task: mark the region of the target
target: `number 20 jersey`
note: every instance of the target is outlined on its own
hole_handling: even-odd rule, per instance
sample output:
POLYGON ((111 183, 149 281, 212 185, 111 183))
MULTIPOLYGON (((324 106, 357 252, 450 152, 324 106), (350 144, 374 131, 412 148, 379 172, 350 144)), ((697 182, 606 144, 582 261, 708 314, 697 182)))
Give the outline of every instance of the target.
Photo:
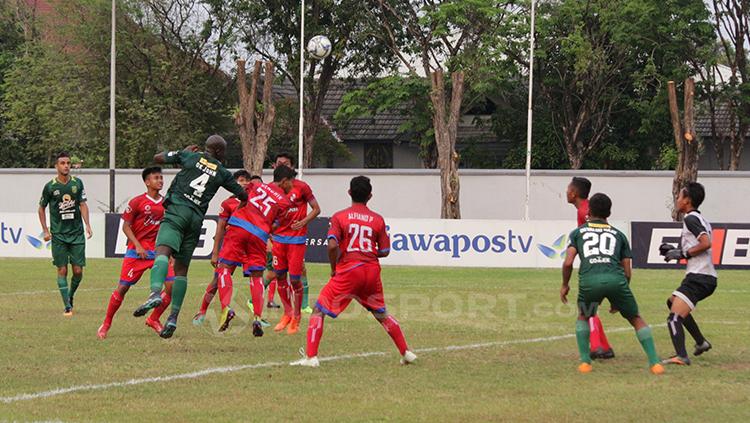
POLYGON ((620 282, 626 279, 621 262, 625 258, 633 258, 627 237, 622 232, 603 221, 592 220, 571 231, 569 245, 575 248, 580 259, 579 280, 580 285, 603 283, 620 282))
POLYGON ((350 207, 335 213, 331 219, 331 225, 326 239, 336 239, 341 253, 337 265, 337 272, 347 270, 361 263, 373 262, 378 263, 378 253, 390 252, 390 240, 386 230, 384 219, 378 214, 372 211, 364 205, 355 203, 350 207))

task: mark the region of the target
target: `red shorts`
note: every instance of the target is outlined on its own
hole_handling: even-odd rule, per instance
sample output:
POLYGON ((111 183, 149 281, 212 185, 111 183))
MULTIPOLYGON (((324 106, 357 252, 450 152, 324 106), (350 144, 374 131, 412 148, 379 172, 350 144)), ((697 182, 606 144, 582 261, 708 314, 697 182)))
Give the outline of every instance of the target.
POLYGON ((273 242, 273 247, 272 251, 273 257, 273 264, 274 270, 278 273, 288 272, 292 279, 299 279, 302 274, 306 249, 306 244, 286 244, 278 242, 273 242))
POLYGON ((382 284, 380 276, 381 268, 377 262, 355 264, 351 269, 336 273, 323 288, 318 297, 316 305, 325 314, 335 318, 346 309, 352 299, 356 300, 364 307, 372 312, 384 313, 386 309, 383 295, 382 284))
MULTIPOLYGON (((140 279, 145 271, 152 268, 155 260, 132 258, 125 257, 123 261, 120 279, 119 283, 125 285, 131 286, 137 283, 140 279)), ((174 270, 172 265, 170 262, 168 270, 166 281, 173 281, 175 277, 174 270)))
POLYGON ((241 267, 246 271, 257 271, 265 269, 266 261, 266 243, 258 237, 237 226, 230 226, 225 234, 222 246, 219 255, 219 262, 227 265, 241 267))

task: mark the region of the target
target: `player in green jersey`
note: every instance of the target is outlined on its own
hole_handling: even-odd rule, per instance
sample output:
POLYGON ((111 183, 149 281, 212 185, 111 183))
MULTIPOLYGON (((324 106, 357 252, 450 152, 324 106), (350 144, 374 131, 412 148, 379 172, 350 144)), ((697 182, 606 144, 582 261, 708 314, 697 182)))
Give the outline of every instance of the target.
POLYGON ((160 335, 163 338, 170 338, 176 329, 177 320, 187 288, 187 275, 190 262, 199 239, 204 218, 210 202, 220 187, 223 187, 238 197, 243 207, 248 195, 223 165, 227 143, 220 135, 212 135, 206 140, 204 152, 200 152, 198 146, 190 146, 181 151, 171 151, 157 154, 153 160, 158 164, 179 164, 182 168, 170 185, 165 201, 166 211, 157 236, 155 252, 156 256, 151 273, 151 293, 147 301, 134 311, 134 316, 143 316, 151 309, 161 304, 161 292, 167 273, 169 258, 173 256, 175 277, 172 293, 171 313, 160 335))
POLYGON ((74 295, 80 284, 83 276, 83 268, 86 264, 85 255, 85 237, 91 238, 92 232, 89 221, 89 214, 83 182, 78 178, 70 176, 71 159, 69 153, 62 152, 57 155, 55 166, 58 175, 44 186, 39 204, 38 213, 45 241, 52 241, 51 247, 53 259, 53 263, 57 268, 57 284, 61 294, 64 305, 64 316, 72 316, 74 295), (68 266, 70 262, 73 274, 69 288, 67 283, 68 266), (50 205, 50 227, 47 226, 45 208, 50 205))
POLYGON ((588 373, 592 370, 589 343, 590 333, 588 319, 596 313, 598 306, 605 297, 633 326, 638 339, 647 355, 651 372, 655 374, 662 374, 664 370, 657 355, 651 329, 639 314, 637 303, 629 285, 631 277, 632 256, 627 236, 606 222, 611 213, 611 200, 605 194, 597 193, 589 201, 589 221, 572 231, 562 270, 562 286, 560 290, 560 297, 563 303, 567 304, 567 296, 570 289, 569 284, 576 256, 580 257, 578 305, 579 314, 576 324, 576 336, 581 363, 577 369, 582 373, 588 373))

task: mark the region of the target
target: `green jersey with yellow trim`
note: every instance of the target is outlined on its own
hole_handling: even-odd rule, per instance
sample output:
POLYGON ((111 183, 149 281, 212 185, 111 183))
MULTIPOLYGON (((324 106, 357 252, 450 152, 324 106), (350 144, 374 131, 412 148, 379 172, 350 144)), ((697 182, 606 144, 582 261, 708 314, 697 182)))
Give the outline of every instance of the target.
POLYGON ((236 195, 240 195, 244 190, 234 179, 231 174, 218 160, 203 152, 193 152, 183 150, 166 152, 165 164, 180 164, 182 168, 170 185, 165 202, 167 208, 171 204, 188 206, 204 217, 210 202, 221 186, 236 195))
POLYGON ((582 285, 596 283, 618 282, 626 280, 624 269, 621 263, 624 258, 633 258, 628 239, 622 232, 601 220, 594 220, 586 223, 572 231, 570 235, 570 245, 575 248, 581 261, 579 271, 579 283, 582 285))
POLYGON ((71 176, 67 183, 62 183, 55 177, 44 186, 39 204, 42 208, 49 205, 50 215, 50 232, 55 240, 70 243, 85 243, 80 204, 87 201, 83 183, 80 179, 71 176))

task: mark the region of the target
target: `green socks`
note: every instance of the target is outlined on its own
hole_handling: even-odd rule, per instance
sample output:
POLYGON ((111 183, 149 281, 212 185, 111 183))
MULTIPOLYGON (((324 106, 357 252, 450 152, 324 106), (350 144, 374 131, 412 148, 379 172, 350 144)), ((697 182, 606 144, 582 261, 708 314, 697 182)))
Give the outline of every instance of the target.
POLYGON ((58 276, 57 279, 57 283, 65 308, 70 308, 68 285, 67 279, 66 277, 58 276))
POLYGON ((175 276, 174 283, 172 288, 171 311, 171 316, 177 317, 180 311, 186 293, 187 287, 187 276, 175 276))
POLYGON ((590 355, 590 329, 587 321, 577 320, 576 323, 576 338, 581 362, 590 363, 592 362, 590 355))
POLYGON ((657 354, 654 341, 652 336, 652 332, 651 327, 647 326, 636 331, 637 337, 648 357, 649 363, 652 366, 660 362, 659 358, 657 354))
POLYGON ((77 276, 74 274, 71 279, 70 291, 69 295, 71 299, 73 298, 81 282, 83 275, 77 276))
MULTIPOLYGON (((162 255, 158 255, 155 259, 153 266, 150 273, 150 287, 152 293, 160 294, 163 288, 164 283, 168 272, 169 260, 168 256, 162 255)), ((180 304, 182 301, 180 299, 180 304)))
POLYGON ((309 307, 308 292, 309 290, 307 278, 304 274, 301 276, 301 280, 303 285, 303 294, 301 306, 302 309, 305 309, 309 307))

